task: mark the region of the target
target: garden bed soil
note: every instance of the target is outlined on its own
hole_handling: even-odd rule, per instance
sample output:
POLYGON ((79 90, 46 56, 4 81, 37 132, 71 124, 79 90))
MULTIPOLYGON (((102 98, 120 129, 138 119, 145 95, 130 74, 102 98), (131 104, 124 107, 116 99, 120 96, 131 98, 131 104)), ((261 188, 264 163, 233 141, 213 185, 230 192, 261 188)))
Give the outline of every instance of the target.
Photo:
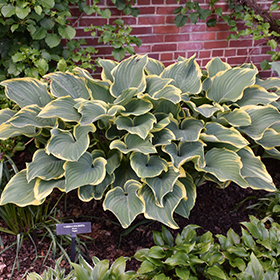
MULTIPOLYGON (((76 222, 86 221, 91 223, 91 233, 85 234, 93 239, 87 244, 87 248, 80 248, 90 262, 91 256, 96 256, 100 259, 108 259, 111 263, 119 257, 122 256, 132 257, 138 249, 154 246, 152 231, 160 231, 162 225, 158 222, 153 222, 141 224, 145 220, 143 215, 138 216, 132 225, 140 224, 127 235, 123 236, 127 232, 122 228, 113 214, 108 211, 103 211, 101 201, 93 201, 86 203, 79 200, 75 191, 67 194, 67 200, 62 199, 58 205, 60 212, 60 217, 70 217, 76 222)), ((175 214, 174 217, 181 229, 171 231, 174 236, 184 228, 187 224, 199 224, 198 235, 210 230, 214 234, 219 234, 226 235, 227 231, 231 228, 238 233, 241 233, 240 222, 249 220, 248 215, 252 214, 257 215, 253 210, 248 210, 247 207, 252 204, 256 203, 258 197, 262 197, 266 192, 262 191, 255 191, 251 189, 243 189, 233 184, 224 189, 218 189, 212 183, 208 183, 201 186, 197 189, 197 198, 195 206, 190 215, 189 220, 175 214), (248 197, 256 197, 245 201, 237 210, 236 205, 248 197)), ((42 243, 38 238, 35 240, 36 248, 28 237, 23 242, 18 255, 20 269, 15 268, 11 279, 21 279, 27 270, 38 273, 45 269, 46 266, 54 267, 54 260, 49 257, 43 265, 44 258, 50 245, 50 240, 44 239, 42 243), (34 263, 36 252, 38 257, 34 263)), ((4 280, 9 279, 12 271, 16 254, 16 245, 0 254, 0 280, 4 280)), ((272 177, 278 180, 280 179, 277 168, 278 161, 266 160, 267 167, 272 177)), ((2 242, 2 251, 16 240, 15 236, 9 235, 4 233, 0 233, 2 242)), ((139 263, 134 259, 127 262, 127 269, 137 270, 139 263)), ((62 266, 69 270, 69 264, 63 259, 62 266)), ((55 191, 53 201, 59 196, 59 191, 55 191)), ((70 254, 71 248, 70 243, 65 249, 70 254)), ((0 226, 5 227, 4 223, 0 219, 0 226)), ((80 237, 81 240, 87 241, 86 238, 80 237)))

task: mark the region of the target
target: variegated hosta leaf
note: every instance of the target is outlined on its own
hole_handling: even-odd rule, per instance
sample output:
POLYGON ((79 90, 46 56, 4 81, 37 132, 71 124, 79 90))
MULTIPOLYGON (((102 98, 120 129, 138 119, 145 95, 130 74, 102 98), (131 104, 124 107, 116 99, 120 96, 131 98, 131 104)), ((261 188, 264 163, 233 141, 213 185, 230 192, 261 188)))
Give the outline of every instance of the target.
POLYGON ((179 115, 182 111, 181 105, 179 104, 175 104, 170 101, 166 100, 160 100, 158 104, 155 106, 154 104, 154 108, 156 108, 154 111, 154 113, 163 113, 167 115, 170 114, 174 115, 172 116, 177 119, 179 115))
POLYGON ((173 132, 166 128, 163 128, 162 130, 153 133, 152 143, 156 148, 156 146, 169 145, 172 141, 176 139, 174 134, 173 133, 173 132))
POLYGON ((129 132, 131 134, 135 134, 142 138, 142 139, 146 139, 146 138, 153 127, 154 123, 157 121, 154 115, 150 113, 147 113, 144 115, 137 116, 132 119, 129 117, 124 116, 120 116, 116 118, 115 123, 116 124, 118 129, 121 130, 125 130, 129 132))
POLYGON ((242 107, 243 110, 248 113, 251 119, 251 125, 243 127, 239 127, 238 130, 245 133, 255 140, 258 140, 262 138, 265 130, 272 125, 280 121, 280 114, 278 110, 274 107, 270 105, 262 106, 255 106, 251 105, 251 106, 242 107))
POLYGON ((207 152, 205 156, 206 166, 202 167, 197 165, 195 167, 198 171, 202 171, 207 172, 217 177, 219 181, 223 182, 228 181, 232 181, 244 188, 248 187, 248 184, 241 175, 241 171, 242 165, 241 159, 235 152, 225 149, 214 148, 207 152))
POLYGON ((42 82, 37 79, 28 77, 30 78, 18 78, 2 81, 0 85, 5 86, 5 92, 8 98, 15 102, 22 108, 26 106, 35 104, 39 106, 39 107, 43 107, 49 103, 52 99, 47 89, 47 84, 42 82))
POLYGON ((115 61, 104 59, 100 59, 98 62, 101 66, 103 68, 101 73, 101 77, 103 81, 111 81, 109 82, 113 83, 113 77, 111 73, 111 72, 114 68, 114 67, 118 65, 119 63, 115 61))
POLYGON ((36 130, 36 127, 32 127, 28 126, 20 128, 16 127, 12 126, 14 125, 2 123, 0 126, 0 140, 5 140, 9 138, 21 135, 24 135, 30 137, 34 137, 39 134, 40 130, 36 130))
POLYGON ((0 204, 1 205, 7 204, 8 203, 12 203, 17 205, 21 207, 24 207, 28 205, 39 205, 43 203, 43 201, 41 200, 37 200, 34 195, 34 191, 35 181, 37 180, 34 180, 29 183, 27 182, 26 175, 26 170, 24 169, 18 173, 14 176, 12 178, 5 187, 1 195, 0 204))
POLYGON ((230 128, 224 127, 222 124, 210 122, 205 125, 206 131, 200 135, 200 139, 201 139, 205 142, 206 142, 227 143, 234 146, 238 148, 242 148, 248 145, 249 143, 236 129, 232 127, 230 128))
POLYGON ((121 224, 123 228, 127 228, 131 224, 138 214, 143 213, 144 209, 144 205, 137 195, 137 191, 141 188, 141 184, 134 180, 130 180, 125 183, 124 188, 117 187, 109 191, 106 195, 103 205, 104 210, 109 210, 113 212, 118 219, 121 224))
POLYGON ((209 99, 214 101, 218 103, 222 103, 230 101, 234 102, 242 98, 244 89, 249 86, 253 85, 255 82, 255 77, 258 71, 254 69, 242 68, 236 67, 238 68, 233 68, 220 72, 215 76, 213 78, 211 87, 208 91, 206 95, 209 99))
POLYGON ((139 178, 131 167, 130 163, 124 156, 120 166, 116 169, 114 173, 115 175, 115 180, 113 183, 113 187, 116 187, 121 186, 123 189, 123 187, 127 181, 132 179, 133 180, 140 181, 140 178, 139 178))
POLYGON ((16 111, 14 111, 8 108, 7 108, 0 110, 0 124, 1 124, 7 121, 12 117, 15 115, 16 111))
POLYGON ((36 177, 40 178, 46 181, 53 179, 57 179, 61 178, 64 174, 64 172, 63 165, 65 161, 64 161, 46 153, 44 149, 39 149, 34 153, 33 158, 31 163, 27 163, 27 178, 28 182, 29 182, 36 177))
POLYGON ((148 75, 146 79, 147 85, 145 91, 150 97, 153 97, 154 95, 155 94, 164 88, 169 84, 171 83, 172 79, 168 78, 164 79, 165 78, 160 78, 159 76, 155 75, 148 75))
POLYGON ((90 132, 95 132, 96 128, 93 124, 85 126, 80 126, 79 124, 74 127, 73 136, 69 131, 65 130, 56 129, 52 129, 51 132, 52 135, 46 147, 46 151, 48 154, 52 154, 58 158, 69 161, 76 161, 85 153, 89 146, 90 140, 88 134, 90 132))
POLYGON ((277 100, 279 98, 278 95, 272 92, 269 92, 262 87, 258 85, 252 85, 244 90, 244 93, 242 98, 236 102, 240 107, 250 105, 257 105, 261 104, 262 105, 266 105, 272 102, 277 100))
POLYGON ((172 115, 167 115, 163 113, 156 113, 155 116, 157 120, 157 121, 154 125, 152 130, 151 131, 152 133, 160 131, 164 128, 170 123, 170 117, 171 119, 172 115))
POLYGON ((123 155, 122 154, 119 150, 115 149, 114 150, 110 150, 108 154, 108 158, 107 160, 106 171, 109 173, 107 174, 111 174, 120 166, 123 155))
POLYGON ((119 64, 111 71, 114 81, 110 89, 111 94, 116 98, 121 95, 124 90, 131 88, 138 88, 137 92, 141 92, 145 90, 146 84, 144 69, 148 61, 147 55, 141 57, 135 55, 123 61, 119 64))
POLYGON ((70 95, 73 99, 80 98, 88 99, 91 97, 89 88, 87 86, 84 78, 81 78, 76 76, 71 73, 55 72, 56 73, 51 73, 44 76, 46 78, 51 79, 50 89, 53 96, 58 97, 66 96, 70 95))
POLYGON ((149 57, 148 60, 148 62, 145 69, 148 74, 151 75, 157 75, 159 76, 165 68, 163 64, 159 61, 149 57))
POLYGON ((144 140, 137 135, 131 134, 127 134, 124 138, 124 142, 120 140, 114 140, 110 145, 110 149, 117 149, 121 151, 122 153, 126 154, 133 151, 137 151, 146 154, 157 153, 156 149, 150 141, 146 140, 144 140))
POLYGON ((92 100, 90 101, 86 100, 86 101, 79 103, 75 106, 80 114, 82 115, 80 122, 81 125, 86 125, 91 124, 91 123, 103 118, 107 113, 107 109, 108 111, 109 107, 105 102, 98 100, 92 100))
POLYGON ((65 186, 65 178, 64 178, 57 180, 52 180, 48 181, 42 180, 39 178, 37 178, 34 189, 34 193, 35 197, 37 200, 41 200, 45 198, 52 193, 52 192, 54 188, 58 188, 60 191, 64 192, 66 191, 65 186))
POLYGON ((165 195, 173 191, 173 188, 176 182, 180 175, 180 172, 176 171, 170 164, 167 171, 163 171, 159 176, 151 178, 146 178, 145 181, 150 187, 153 192, 156 205, 159 207, 164 207, 164 199, 165 195))
POLYGON ((166 87, 161 90, 157 92, 153 95, 152 99, 156 100, 163 99, 168 100, 175 104, 179 103, 181 100, 181 90, 172 85, 167 85, 166 87))
POLYGON ((222 107, 217 103, 213 104, 215 105, 209 104, 203 104, 197 107, 195 103, 191 101, 187 101, 186 103, 191 109, 194 112, 200 113, 202 115, 206 118, 209 118, 215 113, 222 110, 222 107))
POLYGON ((176 140, 182 141, 198 141, 200 133, 203 128, 203 121, 190 117, 183 119, 180 129, 176 120, 171 120, 170 124, 166 127, 172 131, 176 138, 176 140))
POLYGON ((153 104, 148 100, 144 99, 139 99, 133 98, 131 101, 124 106, 125 107, 125 111, 122 112, 122 115, 127 116, 132 115, 137 116, 142 115, 148 112, 153 108, 153 104))
POLYGON ((81 116, 78 112, 74 106, 78 103, 72 97, 68 96, 64 96, 56 99, 47 104, 41 111, 38 116, 42 118, 45 118, 58 117, 65 121, 68 121, 73 122, 71 121, 77 122, 80 120, 81 116))
POLYGON ((56 125, 57 119, 55 118, 49 118, 47 119, 39 117, 38 115, 41 111, 41 108, 36 105, 30 105, 23 108, 18 112, 10 119, 9 119, 8 123, 10 123, 14 126, 19 128, 27 126, 33 126, 42 128, 43 127, 55 127, 56 125))
POLYGON ((137 88, 130 88, 123 90, 123 92, 114 100, 114 104, 116 104, 124 106, 129 103, 136 94, 137 94, 138 90, 137 88))
POLYGON ((188 59, 178 62, 169 66, 161 73, 160 77, 163 78, 170 78, 174 80, 171 84, 175 86, 180 89, 183 93, 192 94, 196 94, 200 92, 202 87, 201 78, 202 75, 200 67, 194 59, 195 55, 188 59))
POLYGON ((217 58, 214 58, 206 64, 205 68, 207 69, 209 77, 214 77, 218 72, 223 71, 224 71, 231 68, 231 66, 227 63, 223 62, 220 58, 216 57, 217 58))
POLYGON ((108 82, 104 81, 89 79, 87 79, 87 85, 91 91, 92 99, 94 100, 98 100, 103 101, 106 103, 113 103, 115 99, 110 93, 109 88, 110 84, 108 82))
POLYGON ((79 187, 78 192, 79 199, 83 201, 88 202, 92 200, 93 199, 97 200, 101 200, 107 188, 114 182, 115 178, 114 174, 108 175, 110 174, 106 174, 105 178, 100 184, 96 185, 87 185, 79 187))
POLYGON ((274 148, 270 149, 266 149, 264 152, 264 153, 262 157, 265 158, 274 158, 280 160, 280 152, 277 148, 274 148))
POLYGON ((151 219, 159 221, 164 224, 176 230, 178 227, 177 223, 173 220, 173 214, 178 205, 182 199, 186 198, 186 190, 182 184, 182 183, 178 182, 173 186, 173 191, 165 195, 163 199, 163 207, 156 206, 155 198, 153 193, 151 189, 146 185, 140 189, 140 191, 138 194, 140 198, 145 204, 145 208, 144 215, 147 219, 151 219))
POLYGON ((66 183, 66 192, 68 192, 79 187, 89 184, 96 185, 100 184, 104 179, 106 175, 106 169, 105 167, 107 162, 105 158, 101 157, 95 158, 93 161, 91 154, 87 152, 85 152, 78 161, 74 162, 67 162, 64 164, 66 183))
POLYGON ((159 176, 162 172, 163 171, 167 172, 168 168, 168 165, 166 161, 158 156, 152 155, 154 156, 145 155, 141 153, 137 152, 133 152, 130 157, 131 165, 132 169, 134 170, 138 177, 143 178, 151 178, 157 176, 159 176))
POLYGON ((243 110, 237 108, 232 111, 226 112, 218 112, 217 115, 217 119, 215 119, 215 121, 217 120, 218 122, 226 125, 230 124, 231 126, 238 127, 243 126, 247 126, 251 124, 251 119, 249 115, 243 110))
POLYGON ((178 146, 174 143, 172 143, 169 145, 163 146, 162 149, 165 152, 170 155, 173 165, 178 169, 185 163, 189 161, 192 161, 197 163, 201 167, 205 166, 204 153, 204 146, 206 146, 203 142, 199 141, 195 142, 180 142, 178 146))
POLYGON ((195 204, 197 194, 196 191, 196 186, 193 181, 193 178, 187 173, 186 172, 186 177, 178 179, 183 184, 186 189, 186 195, 187 199, 182 199, 179 204, 175 210, 175 214, 176 213, 186 218, 189 218, 190 212, 194 206, 195 204))
POLYGON ((266 149, 271 149, 278 146, 279 148, 280 144, 280 133, 271 128, 268 128, 264 133, 261 139, 257 140, 256 139, 256 144, 257 143, 266 149))
POLYGON ((245 147, 247 148, 242 149, 236 153, 241 157, 241 159, 243 166, 241 170, 241 174, 248 183, 251 188, 256 189, 262 189, 268 191, 274 191, 277 189, 276 188, 271 177, 267 171, 265 166, 260 159, 260 157, 256 157, 252 151, 249 147, 245 147))
POLYGON ((267 80, 262 80, 257 78, 256 80, 256 84, 266 89, 267 90, 273 90, 280 89, 280 79, 278 78, 272 77, 270 78, 265 79, 267 80))

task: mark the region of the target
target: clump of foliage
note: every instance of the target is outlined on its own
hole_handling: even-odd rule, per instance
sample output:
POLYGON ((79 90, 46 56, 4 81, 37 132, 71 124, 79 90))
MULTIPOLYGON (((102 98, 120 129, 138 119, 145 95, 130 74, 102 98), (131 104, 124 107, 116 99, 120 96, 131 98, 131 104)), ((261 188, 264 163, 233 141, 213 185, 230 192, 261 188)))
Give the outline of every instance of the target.
POLYGON ((27 167, 12 178, 3 191, 0 204, 14 203, 20 206, 41 204, 55 187, 64 192, 78 190, 78 197, 84 201, 103 199, 103 209, 112 211, 117 217, 123 227, 128 227, 139 213, 144 213, 146 218, 157 220, 173 228, 178 227, 173 218, 173 212, 187 218, 195 203, 197 187, 206 180, 214 181, 219 188, 226 188, 232 181, 244 189, 248 187, 259 190, 276 191, 275 186, 259 156, 254 154, 253 148, 261 147, 268 156, 279 158, 280 114, 278 110, 278 89, 280 85, 279 77, 262 80, 257 78, 258 71, 254 65, 246 64, 233 68, 218 58, 212 60, 207 64, 205 73, 200 69, 194 56, 188 59, 180 57, 178 62, 165 68, 163 64, 146 56, 133 56, 119 63, 109 60, 100 60, 100 64, 103 68, 101 80, 93 79, 85 69, 75 68, 75 74, 59 72, 47 74, 43 80, 32 78, 26 78, 7 80, 1 83, 5 88, 7 97, 17 103, 21 110, 17 112, 9 109, 0 110, 0 139, 5 139, 22 134, 29 137, 33 137, 37 148, 31 163, 27 163, 27 167))
MULTIPOLYGON (((92 257, 93 267, 80 256, 80 264, 72 263, 74 270, 73 279, 82 279, 86 280, 95 279, 101 280, 114 279, 147 279, 159 280, 182 279, 213 279, 217 280, 222 279, 252 279, 277 280, 279 273, 279 258, 280 226, 277 222, 270 225, 265 224, 253 216, 250 216, 250 222, 242 222, 242 233, 241 237, 231 229, 228 231, 226 236, 220 234, 216 235, 218 243, 214 238, 212 233, 208 231, 202 235, 198 235, 196 231, 200 226, 194 225, 188 225, 174 238, 170 232, 164 227, 162 227, 162 232, 153 232, 155 246, 138 250, 133 257, 142 263, 137 271, 125 271, 128 258, 120 257, 110 267, 107 259, 101 261, 96 257, 92 257)), ((44 277, 40 278, 35 278, 35 273, 33 277, 28 279, 53 279, 44 277)))

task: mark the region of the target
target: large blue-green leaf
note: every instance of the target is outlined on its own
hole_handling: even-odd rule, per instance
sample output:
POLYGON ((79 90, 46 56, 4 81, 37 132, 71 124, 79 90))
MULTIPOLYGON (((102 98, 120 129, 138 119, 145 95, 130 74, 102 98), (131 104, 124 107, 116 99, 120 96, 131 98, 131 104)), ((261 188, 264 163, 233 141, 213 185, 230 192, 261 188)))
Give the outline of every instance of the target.
POLYGON ((8 108, 7 108, 0 110, 0 124, 1 124, 7 121, 12 117, 15 115, 16 111, 14 111, 8 108))
POLYGON ((164 88, 169 84, 171 83, 172 79, 168 78, 164 79, 165 78, 160 78, 159 76, 155 75, 148 75, 146 79, 147 85, 145 91, 150 97, 153 97, 154 95, 155 94, 164 88))
POLYGON ((148 62, 145 69, 148 74, 151 75, 157 75, 159 76, 161 74, 165 67, 164 66, 160 61, 154 59, 149 57, 148 60, 148 62))
POLYGON ((37 180, 34 180, 29 183, 27 182, 26 175, 26 170, 24 169, 15 175, 8 183, 5 187, 1 195, 0 204, 1 205, 7 204, 8 203, 12 203, 17 205, 21 207, 24 207, 28 205, 39 205, 43 203, 43 201, 35 199, 34 192, 35 181, 37 180))
POLYGON ((164 196, 168 193, 172 192, 173 190, 174 185, 180 175, 180 172, 176 171, 170 164, 167 171, 163 171, 159 176, 151 178, 146 178, 145 181, 150 187, 154 194, 155 203, 160 207, 164 207, 163 200, 164 196))
POLYGON ((77 161, 85 152, 89 146, 90 140, 88 133, 97 130, 93 124, 85 126, 80 126, 79 124, 74 127, 73 134, 67 130, 56 129, 52 129, 51 132, 52 135, 46 147, 46 151, 48 154, 52 154, 58 158, 69 161, 77 161))
POLYGON ((154 113, 163 113, 167 115, 172 114, 174 118, 178 119, 177 118, 178 116, 182 110, 181 105, 179 104, 175 104, 170 101, 166 100, 160 100, 158 104, 154 105, 155 111, 154 109, 154 113))
POLYGON ((256 144, 257 143, 262 146, 266 149, 271 149, 278 146, 279 148, 280 144, 280 133, 275 130, 271 128, 268 128, 264 133, 261 139, 257 140, 256 139, 256 144))
POLYGON ((80 124, 83 125, 87 125, 100 119, 107 115, 107 111, 109 107, 104 101, 96 100, 92 100, 90 101, 86 100, 86 101, 79 103, 75 106, 78 110, 78 111, 82 116, 80 120, 80 124))
POLYGON ((39 134, 40 131, 36 130, 36 128, 32 126, 28 126, 20 128, 14 126, 10 124, 2 123, 0 126, 0 138, 1 140, 5 140, 9 138, 21 135, 25 135, 29 137, 33 137, 39 134))
POLYGON ((192 94, 196 94, 200 92, 202 87, 201 78, 202 75, 200 67, 194 59, 195 55, 188 59, 178 62, 169 66, 161 73, 160 77, 163 78, 170 78, 174 80, 171 84, 178 88, 182 91, 182 93, 192 94))
POLYGON ((171 143, 172 141, 176 139, 175 136, 172 131, 166 128, 163 128, 162 130, 153 133, 152 143, 155 147, 158 146, 167 145, 171 143))
POLYGON ((280 79, 275 77, 270 77, 272 78, 268 78, 264 80, 260 79, 257 78, 256 80, 256 84, 266 89, 267 90, 273 90, 280 89, 280 79))
POLYGON ((122 112, 122 115, 127 116, 132 115, 137 116, 142 115, 148 112, 153 108, 153 104, 148 100, 144 99, 138 99, 134 98, 128 103, 123 107, 125 107, 125 111, 122 112))
POLYGON ((143 178, 152 178, 156 176, 158 176, 164 171, 166 172, 168 169, 168 165, 166 161, 158 156, 154 155, 153 156, 145 155, 141 153, 137 152, 133 152, 130 157, 131 165, 132 169, 134 170, 138 177, 143 178))
POLYGON ((39 106, 39 107, 43 107, 50 102, 52 98, 47 90, 47 84, 40 81, 34 78, 18 78, 14 79, 6 80, 0 83, 0 85, 5 86, 5 92, 8 98, 15 102, 22 108, 26 106, 35 104, 39 106))
POLYGON ((274 191, 277 189, 276 188, 271 177, 267 171, 265 166, 260 159, 260 157, 256 157, 253 152, 250 148, 246 147, 246 148, 240 150, 236 153, 241 157, 241 160, 243 165, 241 170, 241 174, 246 181, 247 181, 251 188, 256 189, 263 189, 267 191, 274 191))
POLYGON ((146 66, 148 59, 146 55, 141 57, 139 56, 133 56, 123 61, 119 64, 111 71, 114 81, 110 89, 111 94, 115 97, 120 96, 124 90, 131 88, 137 88, 137 92, 141 92, 146 88, 146 83, 144 71, 144 67, 146 66))
POLYGON ((91 154, 86 151, 79 159, 78 161, 72 162, 67 162, 64 164, 66 183, 66 192, 68 192, 79 187, 89 184, 96 185, 100 184, 104 179, 106 175, 106 169, 105 167, 107 162, 105 158, 101 157, 95 158, 93 161, 91 154))
POLYGON ((65 121, 73 121, 77 122, 80 120, 81 116, 78 112, 74 106, 78 103, 72 97, 68 96, 64 96, 56 99, 47 104, 41 111, 38 116, 44 118, 58 117, 65 121))
POLYGON ((242 68, 236 67, 238 68, 233 68, 223 71, 219 72, 217 75, 212 78, 212 86, 208 91, 206 95, 209 99, 214 101, 218 103, 222 103, 230 101, 234 102, 242 98, 244 89, 249 86, 253 85, 255 82, 255 77, 258 71, 255 69, 242 68))
POLYGON ((57 180, 50 180, 48 181, 42 180, 39 178, 37 178, 34 188, 34 193, 35 197, 37 200, 41 200, 45 198, 52 193, 54 188, 58 188, 60 191, 64 192, 66 191, 65 186, 65 178, 64 178, 57 180))
POLYGON ((101 66, 103 68, 101 73, 101 77, 103 81, 109 81, 113 83, 114 80, 112 75, 111 72, 114 68, 115 67, 119 64, 118 62, 106 59, 100 59, 98 62, 101 66))
POLYGON ((28 105, 15 114, 11 119, 9 119, 8 123, 11 123, 13 126, 21 128, 27 126, 33 126, 42 128, 43 127, 51 127, 51 128, 56 126, 57 119, 55 118, 47 118, 49 119, 42 118, 38 116, 41 111, 41 108, 36 105, 28 105))
POLYGON ((174 142, 169 145, 164 146, 163 145, 162 150, 170 155, 173 165, 178 169, 185 163, 189 161, 192 161, 197 163, 201 167, 205 166, 204 155, 204 146, 206 146, 203 142, 199 141, 195 141, 197 142, 180 142, 177 146, 174 142))
POLYGON ((179 126, 177 121, 173 119, 171 119, 171 121, 167 128, 172 131, 176 138, 176 140, 183 141, 181 142, 188 141, 198 141, 200 133, 203 128, 203 121, 190 117, 186 117, 181 123, 180 128, 177 126, 179 126))
POLYGON ((183 184, 186 189, 186 195, 187 199, 182 199, 179 204, 175 210, 175 214, 176 213, 186 218, 189 218, 190 212, 194 206, 196 201, 196 186, 193 181, 192 177, 187 173, 186 172, 186 177, 182 178, 179 178, 179 181, 183 184))
POLYGON ((58 97, 66 96, 70 95, 73 99, 77 98, 81 98, 88 99, 91 97, 89 88, 87 87, 85 79, 74 75, 72 73, 54 72, 56 73, 51 73, 46 75, 45 78, 47 78, 51 79, 50 89, 53 96, 58 97))
POLYGON ((95 100, 99 100, 103 101, 107 103, 113 103, 115 99, 110 93, 109 89, 109 85, 108 82, 101 81, 99 80, 87 79, 87 85, 91 91, 92 99, 95 100))
POLYGON ((116 169, 120 166, 123 155, 122 154, 119 150, 115 149, 114 150, 110 150, 108 153, 108 157, 107 161, 106 170, 108 173, 108 174, 112 174, 115 170, 116 169))
POLYGON ((38 149, 34 154, 31 163, 27 163, 27 178, 28 182, 29 182, 36 177, 40 178, 46 181, 53 179, 57 179, 61 178, 64 174, 64 172, 63 165, 65 161, 64 161, 46 153, 44 149, 38 149))
POLYGON ((241 135, 242 134, 233 127, 229 128, 228 128, 218 123, 210 122, 205 125, 206 131, 203 133, 201 133, 200 137, 204 142, 208 142, 225 143, 232 145, 238 148, 242 148, 248 145, 250 143, 241 135))
POLYGON ((152 130, 151 131, 152 133, 161 131, 164 128, 170 123, 170 119, 172 116, 173 115, 168 115, 164 113, 156 113, 154 116, 156 117, 157 121, 154 125, 152 130))
POLYGON ((186 103, 191 109, 194 113, 196 112, 202 115, 206 118, 209 118, 215 113, 222 110, 222 106, 217 103, 213 104, 215 105, 209 104, 203 104, 199 106, 195 106, 197 105, 193 102, 191 101, 186 101, 186 103))
POLYGON ((227 63, 222 61, 220 58, 216 57, 217 58, 214 58, 207 63, 205 67, 207 69, 208 73, 208 74, 210 78, 215 76, 218 72, 223 71, 224 71, 231 68, 231 66, 227 63))
POLYGON ((176 230, 178 227, 177 223, 173 220, 173 213, 182 199, 186 197, 186 191, 182 183, 178 182, 173 186, 173 191, 166 194, 163 200, 163 208, 156 205, 154 194, 150 188, 146 185, 140 189, 139 196, 141 200, 145 203, 145 208, 144 215, 147 219, 151 219, 159 221, 164 224, 176 230))
POLYGON ((116 124, 118 129, 121 130, 125 130, 129 132, 131 134, 135 134, 142 138, 142 139, 146 139, 146 138, 153 127, 153 124, 156 123, 156 119, 154 115, 150 113, 146 113, 146 114, 134 117, 134 120, 129 117, 124 116, 120 116, 116 118, 115 123, 116 124))
POLYGON ((124 138, 124 142, 120 140, 114 140, 110 145, 110 149, 117 149, 121 151, 122 153, 126 154, 132 151, 137 151, 142 153, 145 154, 157 153, 156 149, 151 142, 147 140, 143 140, 142 138, 137 135, 129 134, 127 134, 124 138))
POLYGON ((272 102, 277 100, 279 98, 278 95, 272 92, 269 92, 262 87, 258 85, 252 85, 244 90, 244 93, 242 98, 236 102, 240 107, 250 105, 260 105, 258 104, 266 105, 272 102))
POLYGON ((262 138, 265 131, 268 128, 275 123, 280 122, 280 114, 278 110, 274 107, 270 105, 263 106, 249 105, 251 106, 246 106, 241 108, 246 112, 248 113, 251 119, 251 125, 237 128, 242 132, 245 133, 255 140, 258 140, 262 138))
POLYGON ((214 148, 207 152, 205 156, 206 166, 202 167, 197 165, 195 166, 198 171, 202 171, 207 172, 215 176, 220 182, 232 181, 245 188, 248 187, 248 184, 241 175, 242 163, 241 159, 235 152, 225 149, 214 148))
POLYGON ((114 182, 115 178, 114 174, 109 175, 107 173, 104 179, 100 184, 96 185, 87 185, 79 187, 78 192, 79 199, 80 199, 83 201, 87 202, 93 199, 99 200, 102 199, 105 192, 108 187, 114 182))
POLYGON ((217 119, 212 119, 227 126, 227 125, 231 124, 229 125, 236 127, 243 126, 247 126, 251 124, 251 119, 248 113, 247 113, 243 110, 237 108, 232 111, 220 112, 217 113, 217 119))
POLYGON ((116 216, 120 222, 123 228, 127 228, 131 224, 138 214, 142 213, 144 210, 144 204, 137 195, 137 191, 142 187, 140 183, 134 180, 130 180, 125 183, 124 188, 117 187, 109 191, 106 195, 103 205, 104 210, 109 210, 113 212, 116 216))
POLYGON ((136 94, 137 94, 138 90, 137 88, 131 88, 123 90, 121 94, 114 100, 114 104, 116 104, 124 106, 130 102, 136 94))

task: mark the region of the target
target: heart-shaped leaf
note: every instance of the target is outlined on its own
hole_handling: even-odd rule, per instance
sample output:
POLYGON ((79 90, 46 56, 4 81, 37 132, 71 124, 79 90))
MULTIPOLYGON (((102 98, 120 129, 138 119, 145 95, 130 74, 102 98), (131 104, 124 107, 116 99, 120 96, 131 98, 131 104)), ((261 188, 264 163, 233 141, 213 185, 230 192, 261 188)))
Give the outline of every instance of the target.
POLYGON ((152 142, 155 147, 158 146, 166 145, 170 144, 172 140, 176 140, 175 135, 174 136, 173 132, 166 128, 163 128, 163 129, 157 132, 153 133, 153 135, 152 142))
POLYGON ((221 112, 217 113, 217 121, 220 122, 225 123, 225 125, 231 124, 229 125, 236 127, 243 126, 247 126, 251 124, 251 119, 248 113, 247 114, 244 110, 238 109, 234 109, 233 111, 227 112, 221 112))
POLYGON ((111 72, 119 63, 115 61, 104 59, 100 59, 98 62, 101 66, 103 68, 101 74, 102 80, 104 81, 108 81, 113 83, 114 80, 112 75, 111 72))
POLYGON ((14 126, 10 124, 2 123, 0 126, 0 138, 1 140, 5 140, 9 138, 21 135, 25 135, 29 137, 34 137, 39 134, 40 131, 36 131, 36 127, 24 126, 26 127, 19 128, 14 126))
POLYGON ((197 105, 193 102, 191 101, 186 101, 186 103, 191 109, 194 113, 196 112, 202 115, 206 118, 209 118, 214 115, 214 113, 218 112, 218 111, 222 110, 222 106, 217 103, 213 104, 215 105, 209 104, 203 104, 199 106, 195 106, 197 105))
POLYGON ((54 188, 58 188, 60 191, 64 192, 66 191, 65 186, 65 178, 64 178, 57 180, 51 180, 47 181, 37 178, 34 188, 34 193, 35 197, 37 200, 41 200, 45 198, 52 193, 54 188))
POLYGON ((207 69, 209 77, 214 77, 218 72, 226 70, 231 68, 231 66, 227 63, 223 62, 220 58, 216 57, 217 58, 214 58, 207 63, 205 67, 207 69))
POLYGON ((104 179, 106 175, 106 168, 105 168, 107 161, 102 157, 98 157, 93 160, 91 154, 87 152, 85 152, 78 161, 74 162, 67 162, 64 164, 66 183, 66 193, 81 186, 89 184, 96 185, 100 184, 104 179))
POLYGON ((124 106, 125 107, 125 111, 122 112, 122 115, 125 116, 133 115, 136 116, 143 115, 151 110, 153 107, 152 103, 148 100, 144 99, 139 99, 133 98, 131 101, 124 106))
POLYGON ((278 132, 271 128, 268 128, 264 133, 262 138, 260 139, 255 142, 262 146, 266 149, 271 149, 275 147, 279 147, 280 145, 280 136, 279 132, 278 132))
POLYGON ((157 75, 159 76, 161 74, 165 67, 164 67, 163 63, 162 63, 159 61, 152 58, 148 57, 148 62, 145 69, 148 74, 151 75, 157 75))
POLYGON ((141 188, 141 185, 138 181, 130 180, 125 183, 124 188, 117 187, 109 191, 106 195, 103 205, 104 210, 109 210, 113 212, 116 216, 121 224, 123 228, 127 228, 131 224, 138 214, 142 213, 144 210, 144 205, 137 195, 137 191, 141 188))

